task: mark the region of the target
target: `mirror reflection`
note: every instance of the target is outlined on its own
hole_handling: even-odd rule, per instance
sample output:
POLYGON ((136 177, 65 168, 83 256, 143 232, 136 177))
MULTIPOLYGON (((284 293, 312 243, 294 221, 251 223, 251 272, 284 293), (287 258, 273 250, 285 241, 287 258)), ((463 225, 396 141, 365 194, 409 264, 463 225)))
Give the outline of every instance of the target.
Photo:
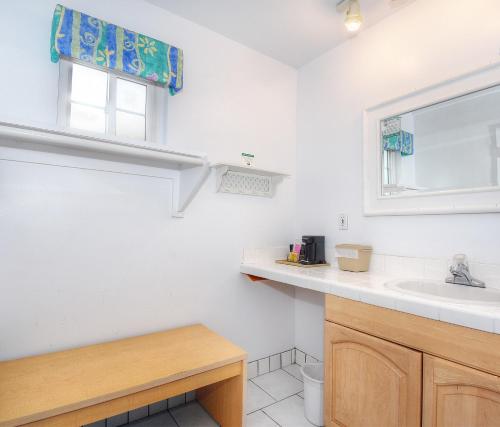
POLYGON ((499 186, 500 148, 500 85, 489 88, 385 119, 380 121, 382 160, 382 195, 387 196, 408 193, 428 192, 452 190, 468 190, 476 188, 495 187, 499 186))

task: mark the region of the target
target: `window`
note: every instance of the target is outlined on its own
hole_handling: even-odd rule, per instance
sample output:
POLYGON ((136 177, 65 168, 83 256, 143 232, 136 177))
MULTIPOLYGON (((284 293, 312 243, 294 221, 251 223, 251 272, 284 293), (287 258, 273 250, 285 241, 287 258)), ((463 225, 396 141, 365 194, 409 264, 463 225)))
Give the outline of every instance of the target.
POLYGON ((58 123, 61 127, 77 130, 108 135, 124 139, 157 142, 161 139, 158 130, 158 125, 161 120, 163 111, 162 103, 156 102, 160 99, 165 100, 164 89, 145 83, 88 66, 61 60, 60 73, 58 123))
POLYGON ((384 184, 389 185, 397 185, 397 174, 396 176, 397 170, 396 165, 397 161, 396 152, 383 150, 383 154, 384 158, 383 159, 384 163, 383 172, 384 180, 384 184))

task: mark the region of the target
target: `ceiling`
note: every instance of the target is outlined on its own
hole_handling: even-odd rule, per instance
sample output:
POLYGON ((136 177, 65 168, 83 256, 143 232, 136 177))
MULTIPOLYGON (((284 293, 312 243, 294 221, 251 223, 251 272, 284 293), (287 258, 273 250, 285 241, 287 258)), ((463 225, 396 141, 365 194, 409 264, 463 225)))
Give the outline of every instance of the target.
MULTIPOLYGON (((146 0, 152 3, 182 17, 199 24, 284 63, 297 67, 301 66, 351 37, 343 23, 344 16, 336 11, 337 0, 146 0)), ((363 28, 371 26, 397 10, 401 6, 413 0, 359 0, 364 20, 363 28)))

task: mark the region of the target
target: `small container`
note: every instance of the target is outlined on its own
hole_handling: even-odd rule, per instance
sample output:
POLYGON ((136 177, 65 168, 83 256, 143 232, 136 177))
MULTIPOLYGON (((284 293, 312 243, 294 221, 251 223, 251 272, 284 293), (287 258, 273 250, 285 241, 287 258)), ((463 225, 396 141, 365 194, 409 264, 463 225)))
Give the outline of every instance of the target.
POLYGON ((338 262, 340 270, 355 272, 365 272, 369 270, 372 251, 372 246, 352 244, 338 244, 336 248, 338 256, 338 262))

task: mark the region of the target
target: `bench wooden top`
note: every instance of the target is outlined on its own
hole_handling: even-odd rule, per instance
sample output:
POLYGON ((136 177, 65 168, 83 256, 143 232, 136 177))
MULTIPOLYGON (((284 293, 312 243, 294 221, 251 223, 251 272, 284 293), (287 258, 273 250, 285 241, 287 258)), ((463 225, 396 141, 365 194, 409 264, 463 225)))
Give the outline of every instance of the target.
POLYGON ((0 362, 0 424, 15 424, 15 420, 40 419, 82 408, 181 379, 246 359, 246 352, 202 325, 194 325, 186 327, 69 350, 4 362, 0 362))

